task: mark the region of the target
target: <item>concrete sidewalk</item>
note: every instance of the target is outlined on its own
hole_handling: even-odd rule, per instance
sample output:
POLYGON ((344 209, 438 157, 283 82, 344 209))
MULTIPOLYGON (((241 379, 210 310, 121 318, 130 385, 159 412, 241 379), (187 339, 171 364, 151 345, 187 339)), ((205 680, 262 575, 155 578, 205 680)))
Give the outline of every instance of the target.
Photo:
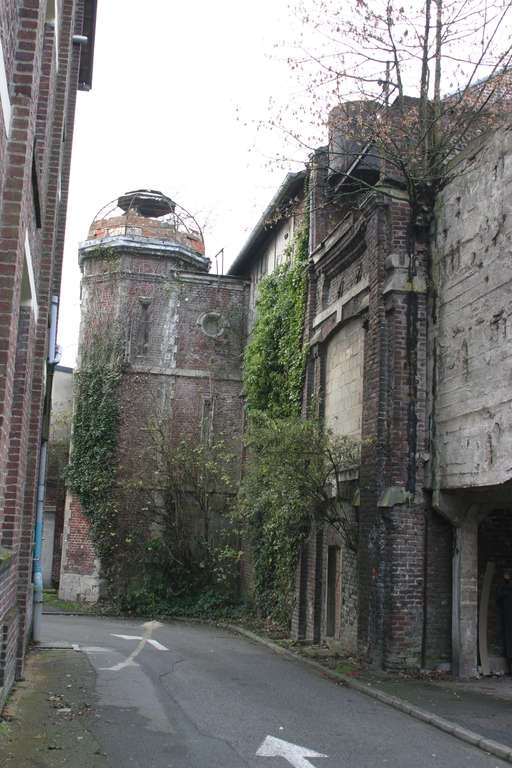
POLYGON ((27 655, 24 680, 16 684, 3 712, 0 730, 0 764, 6 768, 47 768, 64 765, 76 768, 103 768, 111 764, 91 732, 96 718, 101 717, 101 713, 96 704, 95 686, 96 674, 85 654, 74 650, 34 650, 27 655))
POLYGON ((499 677, 481 678, 462 681, 453 678, 449 675, 424 679, 415 677, 368 672, 357 674, 354 679, 367 686, 384 692, 390 696, 457 724, 484 737, 498 742, 512 750, 512 679, 510 675, 499 677))

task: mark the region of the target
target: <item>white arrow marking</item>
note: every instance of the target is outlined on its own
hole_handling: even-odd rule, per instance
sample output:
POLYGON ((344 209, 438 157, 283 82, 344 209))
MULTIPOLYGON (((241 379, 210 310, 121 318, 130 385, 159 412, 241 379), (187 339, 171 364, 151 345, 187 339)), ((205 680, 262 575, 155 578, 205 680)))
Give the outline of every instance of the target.
POLYGON ((319 757, 324 758, 329 756, 289 743, 271 736, 267 736, 256 753, 257 756, 265 756, 270 757, 279 756, 283 758, 296 768, 312 768, 312 764, 305 758, 310 757, 319 757))
POLYGON ((148 639, 148 643, 152 645, 155 648, 160 651, 168 651, 169 649, 157 641, 153 639, 148 639))
MULTIPOLYGON (((161 651, 168 651, 169 649, 157 641, 153 639, 148 639, 147 642, 157 649, 161 651)), ((144 639, 140 636, 136 636, 119 634, 111 633, 111 635, 122 639, 129 640, 141 640, 144 639)))
POLYGON ((164 626, 161 622, 154 620, 146 622, 141 626, 151 629, 153 629, 160 628, 164 626))
POLYGON ((143 636, 138 636, 126 635, 111 633, 111 635, 122 639, 131 640, 141 640, 143 636))
MULTIPOLYGON (((146 628, 146 631, 140 639, 140 641, 135 651, 123 662, 109 668, 100 668, 104 670, 118 671, 128 666, 138 666, 134 660, 144 646, 150 639, 153 629, 164 626, 163 624, 157 621, 145 622, 142 626, 146 628)), ((139 639, 139 637, 133 637, 132 639, 139 639)))

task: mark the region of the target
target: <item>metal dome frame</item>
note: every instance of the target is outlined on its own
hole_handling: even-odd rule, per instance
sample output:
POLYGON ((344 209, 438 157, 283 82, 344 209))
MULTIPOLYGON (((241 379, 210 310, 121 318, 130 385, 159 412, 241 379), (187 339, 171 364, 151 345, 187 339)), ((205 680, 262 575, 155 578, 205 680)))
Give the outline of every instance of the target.
POLYGON ((142 217, 170 223, 175 231, 187 234, 194 234, 199 236, 204 245, 204 239, 202 230, 195 218, 185 209, 174 202, 171 198, 156 190, 141 189, 128 192, 103 206, 93 219, 91 227, 97 222, 108 220, 115 217, 125 217, 125 227, 127 228, 135 223, 136 218, 142 217))

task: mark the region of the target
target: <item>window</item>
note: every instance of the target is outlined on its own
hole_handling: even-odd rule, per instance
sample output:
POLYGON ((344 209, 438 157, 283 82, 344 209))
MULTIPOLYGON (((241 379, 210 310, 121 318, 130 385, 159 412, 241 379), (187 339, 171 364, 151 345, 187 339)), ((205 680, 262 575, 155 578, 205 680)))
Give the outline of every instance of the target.
POLYGON ((208 445, 211 439, 213 426, 214 406, 214 398, 208 398, 203 400, 203 409, 201 425, 201 442, 204 446, 208 445))
POLYGON ((142 356, 147 355, 149 349, 150 327, 150 305, 151 301, 150 299, 140 298, 141 309, 139 323, 138 346, 137 355, 142 356))
POLYGON ((38 317, 38 305, 36 295, 34 274, 30 249, 28 234, 27 231, 25 239, 25 254, 23 270, 20 306, 31 307, 34 313, 36 321, 38 317))
POLYGON ((5 62, 3 50, 3 47, 0 43, 0 97, 6 134, 8 139, 10 135, 11 119, 12 110, 11 103, 9 96, 9 91, 6 72, 5 62))
POLYGON ((55 49, 56 53, 56 67, 58 71, 58 38, 59 30, 58 7, 58 0, 47 0, 46 11, 46 16, 45 20, 47 24, 55 26, 54 27, 55 49))
POLYGON ((326 637, 334 637, 339 631, 339 621, 341 593, 340 585, 341 579, 341 551, 339 547, 335 546, 328 546, 327 571, 326 613, 326 637))

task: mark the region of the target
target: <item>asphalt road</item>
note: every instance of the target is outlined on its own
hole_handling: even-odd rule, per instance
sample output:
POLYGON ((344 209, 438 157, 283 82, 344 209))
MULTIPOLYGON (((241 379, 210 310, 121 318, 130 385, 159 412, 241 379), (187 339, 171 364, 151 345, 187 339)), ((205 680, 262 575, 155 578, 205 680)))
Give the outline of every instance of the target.
POLYGON ((504 762, 364 695, 336 684, 242 636, 212 626, 180 622, 161 623, 66 615, 43 617, 43 643, 70 642, 86 652, 97 673, 96 690, 100 715, 90 729, 113 764, 122 768, 284 768, 291 765, 301 768, 387 768, 503 768, 504 762))

